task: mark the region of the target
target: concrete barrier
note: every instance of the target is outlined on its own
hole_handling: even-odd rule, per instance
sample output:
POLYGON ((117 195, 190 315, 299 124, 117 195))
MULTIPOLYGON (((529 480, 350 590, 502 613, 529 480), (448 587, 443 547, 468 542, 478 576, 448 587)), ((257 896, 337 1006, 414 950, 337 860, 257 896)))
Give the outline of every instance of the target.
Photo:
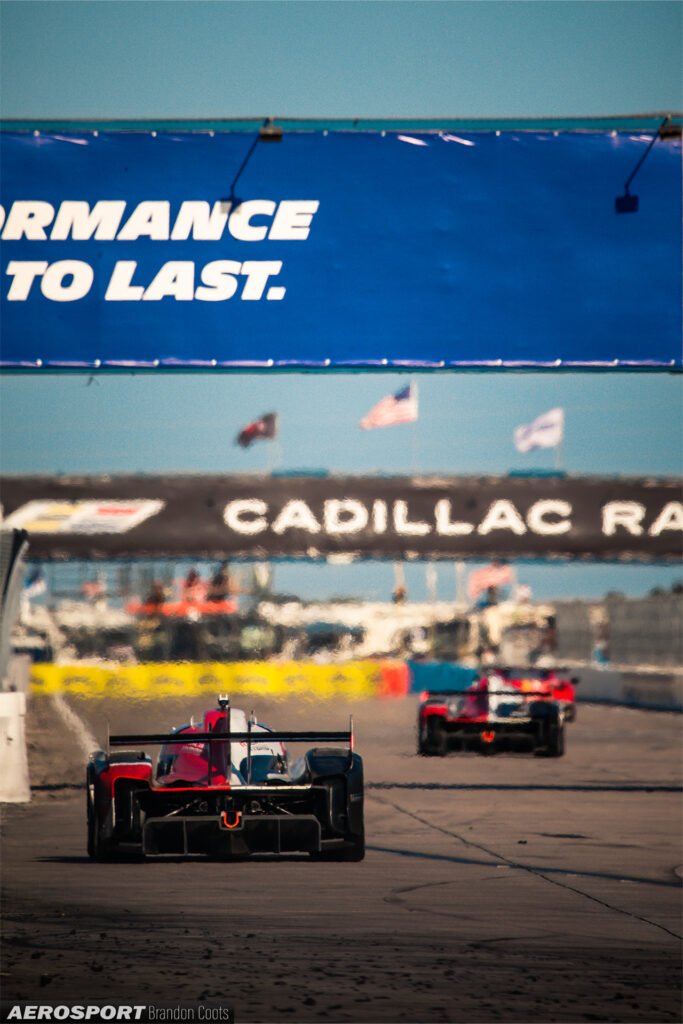
POLYGON ((16 692, 0 693, 0 802, 11 803, 24 803, 30 801, 30 792, 24 721, 25 723, 26 697, 24 693, 16 692))
POLYGON ((26 654, 15 654, 10 657, 7 668, 4 690, 11 692, 18 692, 27 694, 29 690, 32 665, 32 661, 30 655, 26 654))
POLYGON ((659 710, 674 710, 683 713, 683 668, 673 671, 641 669, 636 671, 623 666, 622 673, 624 703, 630 706, 644 707, 659 710))
POLYGON ((577 692, 577 701, 612 704, 655 710, 683 712, 683 669, 666 670, 655 668, 634 668, 627 666, 605 669, 585 666, 572 668, 572 672, 581 680, 577 692))
POLYGON ((610 669, 601 669, 591 666, 580 667, 572 666, 568 674, 579 679, 579 683, 576 690, 577 703, 586 702, 624 704, 624 692, 623 679, 620 672, 610 669))

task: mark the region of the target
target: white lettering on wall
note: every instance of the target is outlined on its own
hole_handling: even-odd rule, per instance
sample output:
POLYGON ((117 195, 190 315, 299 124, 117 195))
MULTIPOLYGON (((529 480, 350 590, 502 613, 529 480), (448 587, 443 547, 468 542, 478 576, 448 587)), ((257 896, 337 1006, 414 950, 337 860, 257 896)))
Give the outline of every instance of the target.
POLYGON ((375 533, 382 534, 386 532, 388 519, 387 508, 387 504, 384 500, 378 499, 373 502, 372 511, 372 526, 375 533))
POLYGON ((224 510, 224 521, 228 527, 238 533, 246 535, 253 535, 264 531, 268 525, 267 520, 264 518, 268 510, 266 502, 259 499, 237 499, 227 504, 224 510))
POLYGON ((219 201, 215 202, 212 208, 206 201, 183 201, 171 233, 171 240, 187 240, 191 232, 193 240, 210 241, 216 241, 221 239, 228 217, 231 204, 219 201))
POLYGON ((10 208, 2 235, 4 241, 23 239, 45 241, 47 236, 45 229, 52 221, 54 217, 54 208, 50 203, 42 201, 15 201, 10 208))
POLYGON ((12 282, 8 291, 7 300, 12 301, 24 301, 28 298, 33 282, 37 276, 42 276, 47 269, 48 265, 47 261, 9 261, 6 272, 8 276, 12 277, 12 282))
POLYGON ((673 501, 666 504, 657 518, 648 531, 651 536, 658 536, 665 530, 683 530, 683 503, 677 501, 673 501))
POLYGON ((410 521, 408 518, 408 505, 406 501, 402 500, 397 500, 394 504, 393 514, 394 516, 394 527, 397 533, 404 535, 411 535, 418 536, 425 535, 431 532, 431 526, 427 523, 423 521, 410 521))
POLYGON ((143 301, 158 301, 163 298, 170 297, 178 301, 191 301, 194 296, 194 263, 190 261, 168 261, 160 270, 144 293, 143 301))
POLYGON ((572 507, 570 503, 563 500, 556 500, 548 499, 536 501, 530 508, 526 518, 530 530, 540 535, 547 536, 566 534, 571 528, 571 522, 568 518, 572 512, 572 507), (553 516, 560 517, 555 521, 549 522, 546 516, 553 516))
POLYGON ((521 516, 512 502, 506 499, 501 499, 493 502, 490 506, 483 521, 478 528, 479 535, 486 535, 494 530, 507 529, 518 535, 522 535, 528 531, 521 516))
POLYGON ((365 528, 368 522, 368 510, 362 502, 354 499, 329 499, 324 502, 324 530, 330 535, 356 533, 365 528))
POLYGON ((96 203, 91 210, 90 205, 83 201, 65 201, 61 203, 50 235, 51 240, 67 240, 70 236, 74 240, 88 240, 92 238, 108 241, 114 239, 125 211, 126 202, 122 200, 101 200, 96 203))
POLYGON ((305 530, 310 533, 319 533, 321 529, 320 525, 305 501, 294 499, 287 502, 272 525, 273 533, 281 534, 290 529, 298 529, 305 530))
POLYGON ((635 501, 612 501, 603 506, 602 515, 602 531, 605 536, 613 536, 620 526, 633 536, 639 536, 643 534, 643 528, 641 523, 646 511, 645 506, 635 501))
POLYGON ((467 535, 475 529, 471 523, 456 521, 451 521, 451 501, 448 499, 440 499, 435 505, 436 532, 440 535, 449 536, 467 535))
POLYGON ((84 297, 90 290, 94 277, 94 272, 90 264, 76 260, 62 260, 54 263, 48 267, 43 276, 41 287, 42 294, 47 298, 53 301, 60 302, 76 301, 84 297))
POLYGON ((259 216, 270 216, 274 213, 276 204, 269 200, 252 200, 241 203, 234 210, 229 219, 229 229, 233 237, 241 241, 262 241, 266 236, 268 229, 267 225, 256 226, 251 224, 251 218, 259 216))
POLYGON ((138 285, 132 287, 131 282, 137 267, 137 261, 118 261, 115 266, 105 294, 105 301, 134 301, 142 299, 144 288, 138 285))
POLYGON ((137 205, 118 235, 119 241, 129 241, 136 240, 141 237, 148 237, 153 240, 168 240, 169 236, 170 210, 170 203, 166 201, 143 201, 137 205))
POLYGON ((236 276, 241 272, 241 263, 231 260, 218 260, 208 263, 203 269, 201 275, 202 285, 198 286, 195 292, 195 298, 202 301, 223 301, 228 300, 234 296, 238 287, 238 280, 236 276))
POLYGON ((268 236, 270 240, 306 240, 309 235, 312 218, 319 208, 319 201, 302 201, 284 200, 280 203, 268 236))

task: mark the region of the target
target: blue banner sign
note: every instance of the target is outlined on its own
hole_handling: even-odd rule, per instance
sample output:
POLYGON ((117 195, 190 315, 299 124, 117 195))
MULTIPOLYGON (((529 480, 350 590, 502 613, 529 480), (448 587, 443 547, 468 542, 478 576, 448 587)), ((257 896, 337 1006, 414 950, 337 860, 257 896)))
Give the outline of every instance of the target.
POLYGON ((654 137, 653 133, 490 131, 465 133, 285 132, 281 141, 265 143, 248 134, 224 132, 87 131, 55 133, 1 132, 2 367, 23 369, 294 369, 681 368, 681 138, 656 139, 631 189, 639 196, 638 212, 616 213, 615 200, 654 137))

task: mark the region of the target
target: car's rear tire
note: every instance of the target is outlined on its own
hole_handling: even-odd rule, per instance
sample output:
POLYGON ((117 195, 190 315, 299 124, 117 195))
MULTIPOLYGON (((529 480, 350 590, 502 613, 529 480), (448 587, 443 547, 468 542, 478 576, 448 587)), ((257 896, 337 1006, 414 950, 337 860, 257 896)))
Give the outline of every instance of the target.
POLYGON ((87 854, 91 859, 95 859, 94 821, 94 816, 91 804, 89 793, 86 793, 87 807, 87 854))
POLYGON ((99 862, 113 861, 121 858, 117 850, 117 843, 102 838, 100 827, 88 791, 87 796, 87 853, 90 859, 99 862))
POLYGON ((535 755, 541 757, 560 757, 564 755, 565 749, 565 717, 558 703, 537 701, 529 705, 529 714, 536 727, 536 742, 535 755))
POLYGON ((547 752, 547 757, 560 757, 564 755, 565 751, 565 728, 563 722, 559 722, 551 729, 548 741, 547 752))
POLYGON ((448 740, 446 731, 437 719, 432 718, 427 721, 425 733, 424 737, 420 739, 418 746, 418 753, 422 756, 445 756, 448 749, 448 740))
POLYGON ((87 848, 88 856, 93 860, 100 862, 106 861, 112 859, 111 844, 102 839, 100 829, 96 821, 94 814, 89 814, 88 819, 88 831, 87 848))
POLYGON ((545 744, 535 751, 536 756, 554 758, 564 756, 565 752, 565 728, 564 723, 560 721, 549 726, 547 731, 545 744))

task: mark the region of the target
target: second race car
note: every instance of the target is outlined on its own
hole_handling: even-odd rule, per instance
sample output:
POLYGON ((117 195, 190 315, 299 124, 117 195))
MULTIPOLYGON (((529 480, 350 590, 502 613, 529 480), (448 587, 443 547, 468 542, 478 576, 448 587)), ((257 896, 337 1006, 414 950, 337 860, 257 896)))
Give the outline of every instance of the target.
POLYGON ((537 686, 530 692, 525 692, 497 670, 490 670, 468 689, 448 692, 426 692, 421 695, 418 711, 418 753, 424 756, 443 756, 451 749, 477 751, 484 754, 491 754, 502 750, 533 751, 537 756, 560 757, 565 753, 565 708, 554 696, 550 685, 543 689, 537 686))

